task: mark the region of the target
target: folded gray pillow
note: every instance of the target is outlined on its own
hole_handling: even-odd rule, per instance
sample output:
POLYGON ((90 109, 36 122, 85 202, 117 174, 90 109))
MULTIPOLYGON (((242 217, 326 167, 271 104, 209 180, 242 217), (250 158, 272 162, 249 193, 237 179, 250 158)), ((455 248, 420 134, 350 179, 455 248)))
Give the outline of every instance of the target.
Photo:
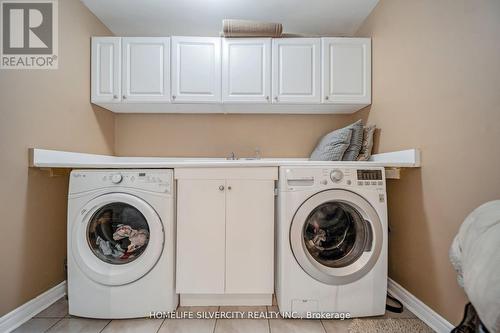
POLYGON ((329 133, 324 136, 317 145, 310 157, 310 160, 315 161, 340 161, 351 142, 352 129, 348 126, 349 127, 342 128, 329 133))
POLYGON ((376 129, 376 125, 370 125, 372 126, 364 127, 363 141, 361 149, 357 159, 359 161, 366 161, 370 160, 371 155, 373 147, 374 133, 376 129))
POLYGON ((354 123, 346 127, 352 130, 352 133, 349 146, 346 150, 342 158, 343 161, 356 161, 361 149, 363 141, 363 125, 362 120, 359 120, 354 123))

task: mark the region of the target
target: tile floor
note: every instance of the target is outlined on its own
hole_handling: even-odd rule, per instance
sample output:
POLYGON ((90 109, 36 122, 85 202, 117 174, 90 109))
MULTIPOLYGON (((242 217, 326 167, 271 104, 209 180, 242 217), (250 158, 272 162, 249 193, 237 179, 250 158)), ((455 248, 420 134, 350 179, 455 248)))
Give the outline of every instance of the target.
MULTIPOLYGON (((67 333, 73 332, 86 333, 136 333, 230 333, 234 332, 243 333, 347 333, 350 320, 315 320, 269 319, 203 319, 199 320, 189 319, 143 319, 121 320, 99 320, 79 318, 68 315, 67 299, 62 298, 51 306, 37 315, 14 331, 20 333, 62 332, 67 333)), ((177 311, 241 311, 245 312, 252 311, 277 311, 277 306, 264 307, 180 307, 177 311)), ((410 311, 406 310, 402 314, 388 313, 383 316, 371 318, 416 318, 410 311)))

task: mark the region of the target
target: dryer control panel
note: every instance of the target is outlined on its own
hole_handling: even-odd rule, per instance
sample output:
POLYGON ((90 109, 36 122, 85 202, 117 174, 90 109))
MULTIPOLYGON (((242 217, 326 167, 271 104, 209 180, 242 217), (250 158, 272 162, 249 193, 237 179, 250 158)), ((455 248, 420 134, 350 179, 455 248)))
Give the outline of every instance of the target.
POLYGON ((166 193, 172 193, 173 174, 172 170, 155 169, 141 170, 132 170, 128 169, 122 170, 113 170, 75 170, 71 172, 69 193, 79 193, 103 188, 122 187, 132 188, 151 192, 166 193))
POLYGON ((280 187, 283 191, 284 189, 293 190, 298 190, 310 187, 349 187, 354 186, 369 189, 385 189, 385 175, 384 168, 361 168, 333 167, 329 168, 319 167, 280 167, 280 187))

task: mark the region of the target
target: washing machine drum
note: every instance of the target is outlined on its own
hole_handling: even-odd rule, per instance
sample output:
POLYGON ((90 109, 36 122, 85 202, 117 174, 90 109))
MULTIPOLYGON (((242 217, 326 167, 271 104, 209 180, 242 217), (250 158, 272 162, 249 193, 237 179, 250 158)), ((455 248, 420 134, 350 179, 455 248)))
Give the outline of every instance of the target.
POLYGON ((162 222, 154 209, 147 203, 134 195, 122 193, 110 193, 93 199, 81 209, 73 227, 71 246, 72 254, 81 271, 91 279, 100 284, 111 286, 128 284, 139 279, 148 273, 155 265, 161 256, 164 240, 164 235, 162 222))
POLYGON ((383 240, 382 224, 375 210, 364 198, 350 191, 336 189, 317 193, 304 202, 299 208, 293 218, 290 231, 290 241, 293 253, 298 263, 307 274, 319 281, 327 284, 338 285, 354 282, 369 272, 375 264, 380 254, 383 240))

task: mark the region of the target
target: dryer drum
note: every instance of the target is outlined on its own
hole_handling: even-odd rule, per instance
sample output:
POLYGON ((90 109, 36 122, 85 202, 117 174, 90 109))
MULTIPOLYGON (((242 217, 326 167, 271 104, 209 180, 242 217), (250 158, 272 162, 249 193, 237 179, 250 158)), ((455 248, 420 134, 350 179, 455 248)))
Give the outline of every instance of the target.
POLYGON ((317 206, 309 215, 305 221, 303 229, 303 238, 306 249, 315 260, 324 266, 335 268, 348 266, 357 260, 371 243, 371 227, 363 218, 359 212, 349 204, 336 201, 329 201, 317 206))
POLYGON ((359 279, 369 272, 375 265, 380 255, 384 242, 384 234, 381 220, 374 208, 365 198, 351 191, 340 189, 333 189, 319 192, 308 198, 299 206, 293 217, 290 227, 290 245, 294 256, 297 262, 306 273, 317 280, 324 283, 338 285, 350 283, 359 279))
POLYGON ((142 213, 136 208, 126 203, 120 202, 114 202, 105 205, 96 211, 90 219, 87 228, 87 241, 90 248, 94 254, 101 260, 109 264, 124 264, 132 262, 142 254, 148 245, 150 230, 146 219, 142 213))

